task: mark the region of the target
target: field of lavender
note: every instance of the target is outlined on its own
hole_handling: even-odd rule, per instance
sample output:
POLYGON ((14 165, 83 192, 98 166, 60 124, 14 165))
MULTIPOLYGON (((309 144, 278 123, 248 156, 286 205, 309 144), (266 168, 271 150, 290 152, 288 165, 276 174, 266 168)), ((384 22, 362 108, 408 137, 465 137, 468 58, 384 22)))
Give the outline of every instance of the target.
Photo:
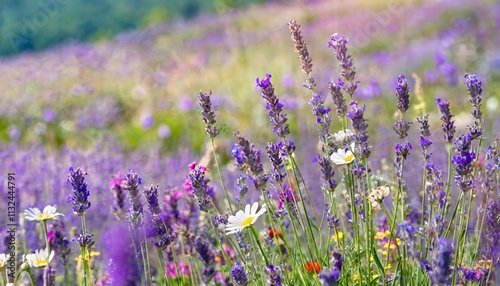
POLYGON ((500 5, 494 1, 443 0, 347 1, 340 3, 324 0, 277 2, 202 16, 188 22, 170 22, 120 36, 111 41, 93 44, 70 43, 42 52, 0 59, 0 176, 1 180, 0 229, 3 241, 0 247, 0 285, 497 285, 500 281, 500 162, 497 141, 500 130, 499 104, 500 96, 500 5))

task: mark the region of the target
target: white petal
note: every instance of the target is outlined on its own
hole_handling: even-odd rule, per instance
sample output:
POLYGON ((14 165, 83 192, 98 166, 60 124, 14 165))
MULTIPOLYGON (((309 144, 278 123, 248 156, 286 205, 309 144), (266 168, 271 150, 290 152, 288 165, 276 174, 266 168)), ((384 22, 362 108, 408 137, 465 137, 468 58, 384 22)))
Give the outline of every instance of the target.
POLYGON ((245 207, 245 214, 248 215, 250 214, 250 206, 248 203, 245 207))
POLYGON ((266 208, 262 208, 259 210, 260 211, 256 213, 255 216, 257 218, 265 213, 267 210, 266 208))
POLYGON ((255 214, 258 208, 258 202, 254 202, 251 208, 250 214, 253 215, 255 214))

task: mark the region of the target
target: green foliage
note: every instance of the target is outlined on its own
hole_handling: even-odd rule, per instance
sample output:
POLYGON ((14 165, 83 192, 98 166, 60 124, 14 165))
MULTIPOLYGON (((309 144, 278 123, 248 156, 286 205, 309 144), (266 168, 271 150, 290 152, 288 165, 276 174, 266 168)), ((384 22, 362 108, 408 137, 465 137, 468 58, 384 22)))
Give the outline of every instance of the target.
POLYGON ((242 1, 238 0, 212 0, 208 1, 202 0, 171 1, 155 0, 125 0, 121 1, 109 0, 45 0, 31 1, 3 0, 0 9, 0 55, 11 55, 27 50, 40 50, 71 39, 79 41, 95 41, 109 38, 123 31, 142 28, 160 22, 180 17, 185 18, 192 18, 203 12, 223 12, 228 9, 252 3, 264 2, 261 0, 242 1))

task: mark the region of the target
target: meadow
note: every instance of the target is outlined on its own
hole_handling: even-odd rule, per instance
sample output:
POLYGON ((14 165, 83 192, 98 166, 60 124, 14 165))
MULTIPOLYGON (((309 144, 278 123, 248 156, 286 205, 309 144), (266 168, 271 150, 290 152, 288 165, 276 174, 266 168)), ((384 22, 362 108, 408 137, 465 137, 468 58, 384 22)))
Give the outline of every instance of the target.
POLYGON ((320 0, 290 3, 276 2, 201 16, 193 20, 169 22, 99 43, 67 43, 49 50, 0 59, 0 167, 2 179, 0 228, 4 242, 0 247, 1 285, 496 285, 500 279, 497 268, 500 259, 499 152, 497 141, 500 128, 499 106, 500 52, 499 48, 500 6, 493 1, 354 1, 340 4, 320 0))

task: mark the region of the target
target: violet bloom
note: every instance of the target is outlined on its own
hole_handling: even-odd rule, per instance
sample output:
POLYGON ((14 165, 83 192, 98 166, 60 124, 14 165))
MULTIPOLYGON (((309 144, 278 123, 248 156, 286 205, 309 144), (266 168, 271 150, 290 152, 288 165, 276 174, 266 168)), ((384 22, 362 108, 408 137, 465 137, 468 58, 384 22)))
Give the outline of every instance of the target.
POLYGON ((209 284, 210 282, 216 274, 215 268, 215 255, 207 241, 206 241, 200 237, 196 237, 194 243, 195 250, 204 267, 202 274, 202 279, 205 284, 209 284))
POLYGON ((144 188, 143 192, 147 202, 148 202, 148 207, 151 214, 151 230, 157 240, 155 243, 155 245, 158 249, 163 250, 172 242, 173 238, 169 233, 170 231, 167 227, 167 225, 162 218, 161 210, 158 199, 158 185, 152 185, 148 188, 144 188))
POLYGON ((212 200, 211 196, 213 193, 213 187, 208 186, 210 180, 205 177, 205 168, 201 166, 197 166, 189 173, 188 177, 191 182, 191 187, 193 190, 192 194, 197 201, 199 209, 203 211, 208 212, 211 207, 212 209, 212 200))
POLYGON ((283 285, 281 281, 282 279, 280 273, 281 271, 279 267, 275 267, 275 266, 271 264, 271 265, 264 267, 264 273, 268 276, 268 280, 267 281, 269 286, 281 286, 283 285))
POLYGON ((247 275, 244 268, 240 262, 238 261, 239 262, 235 263, 234 267, 231 271, 231 274, 236 285, 241 286, 247 286, 249 283, 247 275))
POLYGON ((273 126, 273 130, 278 137, 284 138, 290 133, 289 128, 287 122, 287 118, 286 114, 282 113, 283 105, 279 101, 278 97, 274 94, 274 89, 270 80, 271 78, 271 74, 267 73, 265 79, 260 80, 258 77, 256 80, 257 86, 260 87, 262 96, 266 103, 266 110, 268 110, 268 114, 271 122, 273 126))
POLYGON ((454 121, 451 120, 453 116, 450 111, 450 103, 445 99, 437 98, 436 102, 441 112, 442 130, 443 128, 444 134, 444 138, 447 142, 451 144, 453 141, 455 130, 454 121))
POLYGON ((485 220, 484 225, 484 231, 481 238, 482 243, 481 244, 484 255, 489 259, 491 259, 496 263, 500 258, 500 223, 499 219, 500 213, 500 209, 496 201, 490 199, 487 204, 485 220))
POLYGON ((87 189, 87 185, 85 181, 85 175, 88 175, 83 169, 79 168, 73 169, 73 167, 69 167, 69 174, 68 178, 67 183, 71 185, 73 189, 72 194, 68 196, 67 201, 71 202, 73 210, 76 215, 80 216, 84 215, 86 211, 90 208, 91 204, 88 200, 90 194, 87 189))
POLYGON ((434 262, 430 275, 433 282, 437 284, 447 285, 450 283, 452 271, 453 254, 454 254, 453 244, 442 236, 439 240, 439 244, 434 262))
POLYGON ((321 94, 314 94, 308 103, 312 106, 312 111, 316 118, 316 122, 319 127, 320 133, 320 138, 324 139, 329 133, 330 124, 331 122, 331 118, 330 114, 331 108, 326 108, 324 105, 325 100, 325 96, 321 94))
POLYGON ((143 225, 143 206, 140 200, 139 185, 143 183, 141 179, 131 168, 126 176, 126 181, 127 181, 125 189, 128 193, 130 201, 130 207, 127 213, 127 219, 129 224, 132 229, 136 229, 143 225))
POLYGON ((209 93, 204 93, 200 91, 198 97, 198 102, 201 109, 200 112, 203 120, 205 124, 205 132, 213 139, 220 133, 219 129, 215 125, 216 122, 215 117, 215 111, 212 107, 211 96, 212 96, 212 92, 210 89, 209 93))
POLYGON ((452 158, 452 163, 454 164, 455 172, 455 181, 458 187, 463 191, 468 191, 473 189, 473 183, 472 174, 474 167, 474 161, 476 158, 476 153, 471 151, 473 137, 469 134, 466 135, 462 135, 456 139, 454 143, 455 145, 455 153, 452 158))
POLYGON ((61 257, 63 264, 67 264, 69 256, 71 249, 69 245, 69 241, 66 236, 63 222, 55 222, 51 227, 47 234, 50 246, 50 247, 55 253, 61 257))
POLYGON ((117 172, 115 176, 111 179, 110 184, 110 189, 113 195, 114 199, 112 210, 113 214, 120 218, 123 212, 124 214, 125 211, 125 204, 126 194, 125 190, 126 186, 126 181, 124 177, 122 176, 120 172, 117 172))
POLYGON ((473 126, 469 127, 471 135, 474 139, 480 137, 482 133, 482 113, 481 109, 482 93, 482 82, 476 78, 476 74, 472 74, 470 75, 466 73, 465 76, 465 82, 469 95, 469 100, 474 107, 472 114, 474 118, 474 122, 473 126))
POLYGON ((417 118, 417 120, 420 125, 419 131, 420 135, 420 146, 421 148, 424 152, 424 159, 429 159, 429 154, 427 154, 427 150, 432 143, 429 139, 430 135, 431 135, 429 126, 428 121, 428 115, 424 115, 423 117, 417 118))
POLYGON ((272 178, 277 182, 281 184, 285 178, 286 174, 284 170, 284 165, 281 154, 279 146, 277 144, 269 143, 266 146, 267 153, 272 165, 273 169, 272 178))
POLYGON ((360 108, 357 101, 352 101, 350 104, 351 109, 347 115, 351 120, 354 129, 356 133, 356 139, 357 147, 359 150, 359 154, 362 157, 368 158, 371 153, 370 149, 372 148, 368 144, 368 124, 364 118, 364 113, 366 106, 360 108))
POLYGON ((331 36, 331 38, 328 43, 328 47, 333 49, 335 56, 339 62, 339 66, 342 68, 341 75, 347 82, 343 89, 352 97, 356 91, 359 82, 354 82, 356 73, 355 68, 353 65, 353 60, 350 54, 348 53, 347 44, 349 42, 348 38, 339 35, 336 33, 331 36))
POLYGON ((337 182, 333 179, 335 174, 334 172, 332 160, 328 157, 325 157, 319 156, 315 158, 315 161, 319 164, 322 175, 323 183, 321 187, 322 191, 327 193, 329 192, 333 192, 337 186, 337 182))
POLYGON ((397 80, 397 86, 395 91, 397 99, 397 105, 398 109, 401 113, 401 119, 396 121, 393 127, 394 131, 398 134, 401 139, 403 139, 407 137, 410 128, 411 122, 407 122, 404 118, 404 114, 405 114, 409 107, 409 88, 406 79, 404 75, 400 75, 397 80))
POLYGON ((232 151, 232 154, 236 161, 238 169, 243 172, 250 172, 252 180, 256 189, 261 191, 265 189, 268 179, 268 175, 264 172, 260 157, 261 153, 260 150, 255 148, 253 142, 251 144, 249 140, 239 133, 234 134, 238 141, 235 145, 232 151))
POLYGON ((329 82, 329 89, 334 103, 337 108, 336 112, 337 112, 338 116, 342 118, 343 117, 347 114, 347 106, 346 101, 341 90, 345 88, 345 83, 339 78, 336 83, 335 81, 329 82))

